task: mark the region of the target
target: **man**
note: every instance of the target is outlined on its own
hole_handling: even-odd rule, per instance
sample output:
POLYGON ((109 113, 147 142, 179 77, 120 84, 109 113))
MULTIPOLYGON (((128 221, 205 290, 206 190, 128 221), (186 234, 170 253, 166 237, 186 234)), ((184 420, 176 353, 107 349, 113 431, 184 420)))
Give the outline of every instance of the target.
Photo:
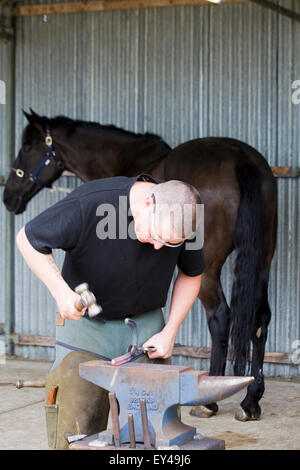
POLYGON ((201 203, 198 191, 190 185, 179 181, 159 182, 146 174, 131 178, 118 177, 92 181, 82 185, 65 198, 42 213, 23 227, 17 235, 17 245, 30 268, 47 287, 57 303, 59 312, 65 320, 64 325, 56 327, 56 358, 47 379, 46 397, 52 385, 58 385, 57 405, 46 405, 46 412, 49 446, 58 449, 68 448, 64 436, 66 432, 75 433, 79 426, 80 432, 89 435, 107 428, 108 402, 106 391, 80 378, 78 372, 78 363, 98 358, 107 360, 125 353, 131 341, 131 331, 124 323, 125 317, 131 317, 137 322, 140 345, 154 347, 156 351, 145 353, 144 361, 160 361, 170 358, 178 329, 194 302, 199 292, 204 260, 202 249, 187 249, 186 240, 195 235, 197 220, 197 205, 201 203), (81 298, 74 292, 75 286, 86 281, 104 311, 92 320, 85 310, 78 312, 73 304, 81 298), (168 320, 165 325, 161 308, 165 305, 170 284, 176 265, 179 271, 173 289, 168 320), (63 249, 66 253, 61 274, 54 260, 52 250, 57 248, 63 249), (184 210, 167 214, 166 208, 175 204, 184 210), (188 216, 184 217, 186 207, 188 216))

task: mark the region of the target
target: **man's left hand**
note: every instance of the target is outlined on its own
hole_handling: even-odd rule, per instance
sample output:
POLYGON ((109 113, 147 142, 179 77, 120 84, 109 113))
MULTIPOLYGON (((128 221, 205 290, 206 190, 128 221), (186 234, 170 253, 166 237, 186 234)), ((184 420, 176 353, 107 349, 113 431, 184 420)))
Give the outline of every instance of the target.
POLYGON ((147 356, 151 359, 162 358, 164 359, 169 358, 172 354, 173 349, 175 340, 171 335, 163 330, 156 334, 147 340, 143 345, 143 347, 156 347, 155 351, 149 351, 147 356))

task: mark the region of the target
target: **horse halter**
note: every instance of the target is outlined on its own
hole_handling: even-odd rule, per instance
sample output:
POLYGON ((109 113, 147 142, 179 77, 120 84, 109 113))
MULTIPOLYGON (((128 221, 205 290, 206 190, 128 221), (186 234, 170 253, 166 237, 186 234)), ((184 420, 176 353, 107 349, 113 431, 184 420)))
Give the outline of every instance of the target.
POLYGON ((59 167, 63 168, 63 162, 59 161, 53 149, 53 141, 51 136, 49 127, 47 125, 46 132, 45 143, 47 148, 47 152, 43 160, 33 172, 27 173, 23 170, 19 168, 18 169, 12 168, 12 172, 13 170, 19 178, 29 179, 29 181, 33 182, 44 188, 44 187, 51 188, 53 184, 46 184, 39 180, 38 177, 43 168, 47 166, 51 163, 52 159, 59 167))

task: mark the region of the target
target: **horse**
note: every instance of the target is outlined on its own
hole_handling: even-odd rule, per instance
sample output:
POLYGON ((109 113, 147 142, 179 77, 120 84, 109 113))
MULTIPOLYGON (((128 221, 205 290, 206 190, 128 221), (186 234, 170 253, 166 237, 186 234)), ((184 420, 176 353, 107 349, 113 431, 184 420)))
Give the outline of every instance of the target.
MULTIPOLYGON (((264 392, 263 360, 271 313, 268 298, 268 290, 270 267, 276 246, 277 220, 277 186, 272 171, 264 157, 248 144, 232 138, 210 137, 195 139, 181 144, 173 149, 159 136, 152 134, 136 134, 114 126, 75 120, 62 116, 53 118, 41 117, 31 110, 31 114, 23 112, 29 122, 23 131, 22 144, 5 185, 3 201, 7 209, 18 215, 24 211, 29 200, 42 189, 50 186, 62 173, 64 169, 72 172, 84 181, 121 175, 132 176, 142 173, 147 173, 162 180, 177 179, 191 184, 199 190, 204 209, 204 241, 203 248, 206 264, 202 279, 199 298, 205 309, 212 342, 209 375, 224 376, 229 345, 232 349, 233 370, 235 375, 244 376, 250 359, 250 346, 252 342, 251 374, 255 380, 248 386, 246 395, 235 415, 236 420, 245 421, 259 419, 261 415, 260 400, 264 392), (220 279, 221 269, 227 258, 234 250, 236 254, 230 307, 225 298, 220 279)), ((213 403, 204 407, 208 417, 218 411, 217 403, 213 403)), ((191 413, 200 416, 200 411, 197 406, 191 413)))

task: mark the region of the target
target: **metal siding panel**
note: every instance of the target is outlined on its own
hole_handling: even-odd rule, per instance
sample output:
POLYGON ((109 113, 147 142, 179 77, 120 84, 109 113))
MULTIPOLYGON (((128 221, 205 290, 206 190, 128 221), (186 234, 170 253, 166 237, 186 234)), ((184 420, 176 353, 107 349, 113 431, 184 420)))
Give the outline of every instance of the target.
MULTIPOLYGON (((9 114, 8 105, 8 97, 6 96, 9 91, 8 89, 9 69, 9 59, 8 54, 9 48, 6 42, 0 39, 0 79, 5 85, 5 97, 0 96, 5 99, 5 103, 0 104, 0 175, 6 177, 8 173, 8 153, 9 145, 7 141, 7 122, 9 114)), ((0 236, 0 250, 1 255, 0 268, 1 287, 0 292, 0 323, 5 323, 5 290, 4 286, 6 281, 6 269, 7 265, 6 252, 6 233, 7 213, 3 204, 0 204, 0 225, 1 229, 0 236)), ((2 202, 3 190, 3 186, 0 186, 0 196, 2 202)))
MULTIPOLYGON (((277 249, 272 267, 271 276, 270 294, 273 317, 271 323, 267 348, 271 350, 293 352, 292 343, 300 338, 299 293, 299 256, 298 252, 299 240, 299 179, 290 179, 288 180, 278 180, 279 221, 277 249)), ((291 87, 292 81, 299 77, 299 57, 295 40, 299 39, 299 23, 293 22, 287 18, 279 15, 277 19, 278 38, 277 43, 277 113, 274 127, 277 131, 277 148, 274 156, 270 156, 271 163, 277 165, 299 166, 299 117, 300 107, 292 104, 291 95, 291 87)), ((265 370, 270 374, 281 374, 286 376, 299 374, 299 366, 292 365, 288 366, 268 366, 265 370)), ((299 6, 297 2, 290 1, 283 3, 285 7, 300 12, 299 6)))
MULTIPOLYGON (((194 138, 210 135, 235 137, 245 141, 261 151, 271 165, 299 165, 299 118, 300 106, 291 105, 290 92, 291 81, 300 78, 300 68, 297 46, 300 40, 299 24, 253 4, 159 8, 62 15, 49 15, 46 24, 41 17, 18 18, 16 141, 18 147, 25 122, 20 109, 32 107, 38 113, 52 116, 60 114, 117 125, 136 132, 157 132, 172 146, 194 138)), ((294 339, 300 339, 299 310, 299 255, 297 249, 299 237, 299 181, 295 180, 278 180, 279 196, 279 211, 278 248, 271 268, 270 301, 273 316, 270 324, 267 350, 292 352, 291 344, 294 339)), ((18 253, 16 257, 16 328, 19 333, 53 334, 55 306, 46 289, 29 271, 18 253)), ((177 341, 186 345, 210 346, 211 342, 203 307, 197 300, 178 335, 177 341)), ((16 218, 17 231, 25 222, 64 196, 43 190, 30 204, 25 214, 16 218)), ((234 256, 231 256, 221 272, 226 298, 230 301, 234 256)), ((18 348, 19 354, 39 358, 52 358, 53 351, 37 348, 18 348)), ((296 375, 298 367, 265 365, 266 374, 296 375)), ((75 187, 80 181, 63 178, 58 183, 75 187)), ((283 2, 287 8, 299 9, 296 1, 283 2)), ((192 360, 193 363, 208 368, 208 361, 192 360)), ((177 363, 186 363, 186 358, 174 358, 177 363)), ((57 261, 62 262, 61 252, 57 261)))

